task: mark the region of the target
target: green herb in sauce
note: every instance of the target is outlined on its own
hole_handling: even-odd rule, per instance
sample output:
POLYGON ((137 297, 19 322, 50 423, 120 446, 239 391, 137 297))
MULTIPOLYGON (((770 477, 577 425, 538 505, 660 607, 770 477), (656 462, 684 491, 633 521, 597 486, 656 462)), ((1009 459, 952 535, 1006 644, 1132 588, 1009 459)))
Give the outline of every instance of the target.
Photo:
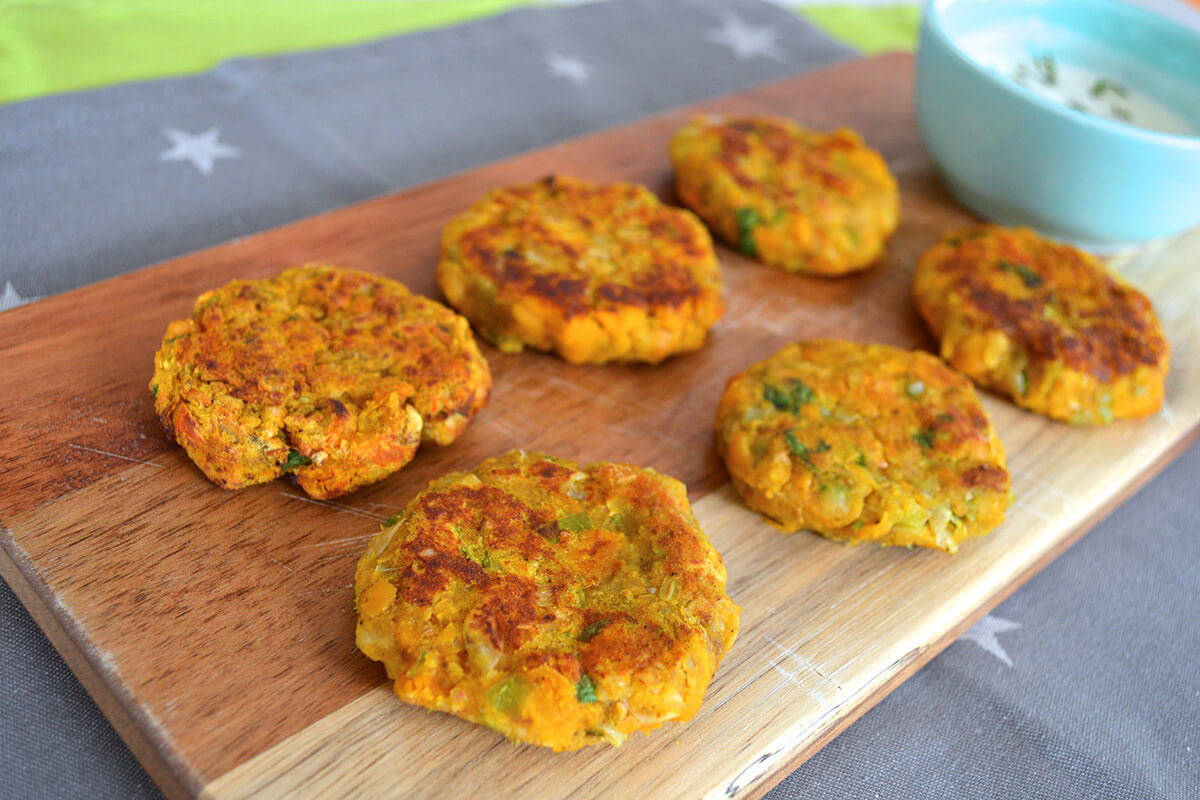
POLYGON ((935 431, 929 427, 912 434, 912 439, 922 447, 920 448, 928 450, 933 447, 935 440, 935 431))
POLYGON ((1196 135, 1194 126, 1164 105, 1148 92, 1139 91, 1114 77, 1071 62, 1059 62, 1051 52, 1042 52, 1014 61, 998 55, 994 59, 993 71, 1000 73, 1007 72, 1014 81, 1028 90, 1059 103, 1077 112, 1177 135, 1196 135))
POLYGON ((1058 80, 1058 68, 1056 58, 1051 53, 1042 53, 1031 57, 1030 62, 1018 61, 1012 75, 1013 79, 1024 85, 1027 81, 1034 79, 1047 86, 1054 86, 1058 80))
POLYGON ((1099 98, 1110 92, 1122 98, 1126 98, 1128 94, 1127 88, 1121 84, 1113 80, 1106 78, 1099 78, 1093 84, 1089 91, 1090 95, 1094 98, 1099 98))
POLYGON ((1033 57, 1032 62, 1033 67, 1040 80, 1047 85, 1056 85, 1058 78, 1058 72, 1057 63, 1053 55, 1049 53, 1045 53, 1033 57))

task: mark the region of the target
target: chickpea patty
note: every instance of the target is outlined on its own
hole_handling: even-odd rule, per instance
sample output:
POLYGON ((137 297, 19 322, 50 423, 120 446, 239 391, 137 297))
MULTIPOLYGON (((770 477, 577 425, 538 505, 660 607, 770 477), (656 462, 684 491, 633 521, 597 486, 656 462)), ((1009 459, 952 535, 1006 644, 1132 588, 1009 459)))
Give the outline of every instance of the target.
POLYGON ((555 352, 571 363, 658 362, 674 354, 702 347, 709 327, 722 315, 720 270, 708 232, 690 212, 662 205, 654 194, 639 185, 616 183, 599 186, 568 177, 551 176, 535 183, 494 190, 449 224, 444 233, 436 280, 450 303, 469 318, 481 335, 504 352, 519 352, 526 347, 555 352))
POLYGON ((396 281, 328 266, 308 266, 286 270, 274 279, 233 282, 199 297, 190 318, 170 323, 156 357, 151 387, 159 420, 210 480, 226 489, 244 488, 293 472, 300 486, 314 498, 332 498, 388 476, 410 461, 422 440, 447 444, 459 436, 486 401, 492 382, 487 364, 478 351, 466 320, 441 304, 413 294, 396 281))
POLYGON ((940 345, 941 357, 984 387, 1010 396, 1017 405, 1055 419, 1079 425, 1106 424, 1117 419, 1149 415, 1161 408, 1169 365, 1169 346, 1149 299, 1108 271, 1091 256, 1071 246, 1044 239, 1031 230, 981 226, 946 235, 918 261, 912 288, 917 308, 940 345))
POLYGON ((927 547, 954 553, 962 539, 987 533, 1003 522, 1008 505, 1010 480, 1002 446, 969 380, 927 353, 831 340, 816 340, 791 344, 729 380, 719 404, 715 424, 719 450, 745 503, 788 532, 806 528, 835 539, 927 547))
POLYGON ((698 117, 677 132, 670 143, 670 155, 675 168, 677 193, 683 202, 709 224, 720 237, 746 255, 788 271, 834 276, 865 268, 879 258, 899 219, 899 191, 883 157, 865 146, 857 133, 845 128, 827 134, 810 131, 788 120, 768 117, 707 117, 698 117))
POLYGON ((358 647, 369 657, 383 663, 400 699, 490 727, 513 740, 567 751, 602 742, 618 745, 632 732, 692 718, 715 671, 736 636, 740 610, 725 593, 725 566, 694 518, 682 483, 646 468, 601 462, 587 467, 536 453, 516 451, 434 481, 372 539, 357 568, 358 647))

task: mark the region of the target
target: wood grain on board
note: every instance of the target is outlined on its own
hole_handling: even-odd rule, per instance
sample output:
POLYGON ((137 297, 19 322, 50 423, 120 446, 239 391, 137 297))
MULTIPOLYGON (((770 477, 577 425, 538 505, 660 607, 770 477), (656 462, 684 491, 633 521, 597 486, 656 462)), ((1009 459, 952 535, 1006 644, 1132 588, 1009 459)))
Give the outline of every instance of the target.
POLYGON ((0 315, 0 351, 7 383, 0 413, 0 564, 7 579, 168 795, 205 797, 360 796, 373 789, 407 796, 754 797, 948 643, 962 629, 1078 536, 1193 437, 1200 422, 1200 331, 1189 313, 1200 305, 1199 230, 1126 262, 1121 270, 1153 296, 1174 349, 1167 410, 1151 419, 1084 431, 1048 422, 992 397, 984 398, 1010 455, 1017 500, 999 531, 964 545, 958 555, 838 545, 808 534, 782 535, 740 504, 715 453, 711 424, 718 395, 728 376, 795 339, 821 335, 930 348, 909 298, 910 271, 919 253, 947 228, 972 221, 941 189, 920 146, 911 109, 911 59, 891 56, 841 66, 603 132, 194 254, 0 315), (851 125, 887 157, 903 188, 903 221, 881 265, 858 277, 830 280, 785 275, 722 250, 728 311, 704 350, 653 367, 575 367, 543 354, 504 355, 484 347, 496 380, 492 400, 461 440, 446 448, 426 446, 400 474, 337 501, 313 502, 286 481, 230 493, 210 485, 158 428, 147 387, 154 353, 168 320, 187 315, 195 295, 235 277, 261 277, 298 262, 323 261, 397 277, 415 291, 437 296, 432 273, 443 223, 488 188, 557 171, 595 180, 638 180, 672 199, 665 145, 673 129, 700 110, 783 114, 817 128, 851 125), (703 526, 725 558, 731 595, 744 607, 741 632, 693 722, 632 737, 624 746, 561 755, 509 743, 483 728, 402 704, 389 695, 382 669, 354 650, 353 569, 368 537, 432 477, 515 447, 538 449, 579 461, 618 460, 645 464, 685 480, 703 526))

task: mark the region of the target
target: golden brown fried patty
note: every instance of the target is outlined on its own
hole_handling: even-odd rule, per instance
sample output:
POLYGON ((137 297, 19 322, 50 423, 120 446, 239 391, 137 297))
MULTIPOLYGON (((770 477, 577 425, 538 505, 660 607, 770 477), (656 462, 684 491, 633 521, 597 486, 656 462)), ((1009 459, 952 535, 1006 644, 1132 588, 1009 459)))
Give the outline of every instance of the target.
POLYGON ((987 533, 1003 522, 1009 499, 1009 479, 1002 446, 969 381, 928 353, 832 340, 814 340, 791 345, 730 379, 715 415, 718 446, 737 489, 749 507, 764 514, 784 530, 810 529, 831 538, 894 545, 916 545, 954 552, 962 539, 987 533))
POLYGON ((446 227, 436 279, 449 302, 469 318, 481 335, 505 352, 519 352, 526 346, 555 352, 570 362, 646 361, 655 363, 673 354, 701 347, 710 326, 722 315, 720 270, 708 232, 690 212, 665 206, 646 188, 624 182, 598 186, 569 177, 551 176, 537 182, 492 191, 446 227))
POLYGON ((170 323, 157 356, 151 387, 160 421, 211 481, 228 490, 266 482, 292 471, 306 492, 317 499, 338 496, 391 474, 411 460, 421 440, 446 444, 458 437, 487 399, 492 379, 464 318, 432 300, 411 294, 397 281, 328 266, 290 268, 271 280, 234 281, 198 298, 191 318, 170 323))
POLYGON ((857 133, 845 128, 826 134, 810 131, 788 120, 764 117, 711 117, 699 117, 679 130, 670 142, 670 155, 675 168, 677 193, 720 237, 747 255, 789 271, 835 276, 867 267, 879 257, 899 218, 899 191, 881 155, 865 146, 857 133))
POLYGON ((585 468, 537 453, 511 452, 471 471, 451 474, 433 482, 374 537, 357 568, 358 646, 368 657, 383 662, 400 699, 490 727, 514 740, 565 750, 605 741, 619 745, 629 733, 692 718, 719 663, 736 636, 740 611, 725 593, 725 566, 695 520, 682 483, 646 468, 601 462, 585 468))
POLYGON ((983 386, 1011 396, 1017 405, 1072 424, 1092 425, 1153 413, 1161 407, 1170 351, 1150 301, 1079 249, 1040 238, 1033 230, 982 226, 947 235, 918 261, 913 286, 915 304, 939 343, 942 358, 983 386))

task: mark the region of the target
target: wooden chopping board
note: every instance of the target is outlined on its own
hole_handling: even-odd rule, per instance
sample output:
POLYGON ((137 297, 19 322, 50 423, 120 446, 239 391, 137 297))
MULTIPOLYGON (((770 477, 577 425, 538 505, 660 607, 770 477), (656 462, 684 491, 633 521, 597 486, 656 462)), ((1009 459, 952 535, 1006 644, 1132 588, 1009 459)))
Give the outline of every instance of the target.
POLYGON ((6 382, 0 414, 0 566, 5 577, 167 795, 178 797, 361 797, 369 791, 405 797, 757 797, 930 658, 1152 475, 1200 432, 1199 230, 1129 260, 1120 269, 1153 297, 1174 350, 1165 409, 1155 418, 1082 431, 1031 416, 992 396, 984 399, 1009 453, 1017 501, 999 531, 963 545, 958 555, 839 545, 806 533, 782 535, 740 504, 715 451, 711 424, 718 396, 728 376, 795 339, 822 336, 931 348, 908 295, 911 270, 918 255, 946 229, 972 221, 940 187, 919 141, 912 111, 912 62, 908 56, 889 56, 836 67, 576 140, 158 265, 0 315, 0 351, 6 382), (488 188, 559 171, 594 180, 635 179, 672 199, 666 143, 675 128, 699 111, 785 114, 815 128, 851 125, 885 155, 902 183, 904 218, 882 264, 860 276, 830 281, 786 275, 722 250, 728 311, 705 350, 653 367, 575 367, 541 354, 504 355, 485 347, 495 378, 494 397, 461 440, 448 448, 426 447, 401 474, 335 502, 314 502, 284 481, 231 493, 209 484, 160 430, 147 387, 154 354, 168 320, 186 316, 196 295, 236 277, 265 277, 296 263, 322 261, 397 277, 416 292, 437 296, 432 274, 443 224, 488 188), (352 577, 366 540, 432 477, 515 447, 534 448, 579 461, 620 460, 647 465, 685 480, 701 523, 726 560, 731 595, 744 608, 740 633, 693 722, 633 737, 622 747, 561 754, 509 743, 488 730, 395 701, 380 666, 355 652, 352 577))

